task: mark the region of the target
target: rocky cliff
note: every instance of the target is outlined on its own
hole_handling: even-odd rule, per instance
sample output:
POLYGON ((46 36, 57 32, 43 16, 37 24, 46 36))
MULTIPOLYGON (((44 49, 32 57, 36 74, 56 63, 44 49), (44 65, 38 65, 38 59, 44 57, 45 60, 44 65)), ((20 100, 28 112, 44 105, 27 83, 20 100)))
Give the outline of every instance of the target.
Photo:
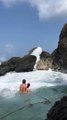
POLYGON ((62 71, 67 71, 67 24, 65 24, 61 31, 59 38, 59 39, 57 50, 56 48, 52 54, 53 62, 54 69, 55 68, 62 71))

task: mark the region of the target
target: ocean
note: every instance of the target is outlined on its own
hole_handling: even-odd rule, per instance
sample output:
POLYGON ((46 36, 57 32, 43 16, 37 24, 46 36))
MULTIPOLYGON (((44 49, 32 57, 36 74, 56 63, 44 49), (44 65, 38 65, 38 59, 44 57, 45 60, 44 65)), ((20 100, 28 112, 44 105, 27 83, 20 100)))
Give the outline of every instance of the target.
POLYGON ((38 70, 30 72, 24 72, 26 73, 21 72, 21 73, 12 72, 8 73, 5 75, 0 77, 0 120, 32 120, 45 120, 46 118, 46 116, 50 108, 54 105, 55 101, 60 100, 62 97, 67 95, 67 74, 66 74, 59 72, 52 71, 51 69, 47 70, 38 70), (19 87, 22 81, 22 79, 26 79, 26 82, 31 84, 30 88, 31 92, 29 94, 25 93, 26 94, 21 94, 19 91, 19 87))

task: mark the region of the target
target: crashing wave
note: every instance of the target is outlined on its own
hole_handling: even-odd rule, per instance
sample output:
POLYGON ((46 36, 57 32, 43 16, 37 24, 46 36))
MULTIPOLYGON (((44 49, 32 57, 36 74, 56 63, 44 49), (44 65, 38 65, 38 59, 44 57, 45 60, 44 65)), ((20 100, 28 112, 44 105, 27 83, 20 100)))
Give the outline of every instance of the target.
POLYGON ((40 59, 40 55, 42 52, 42 48, 40 47, 38 47, 34 50, 32 50, 34 51, 30 54, 36 56, 37 60, 36 58, 36 62, 34 66, 34 70, 36 70, 37 63, 40 59))

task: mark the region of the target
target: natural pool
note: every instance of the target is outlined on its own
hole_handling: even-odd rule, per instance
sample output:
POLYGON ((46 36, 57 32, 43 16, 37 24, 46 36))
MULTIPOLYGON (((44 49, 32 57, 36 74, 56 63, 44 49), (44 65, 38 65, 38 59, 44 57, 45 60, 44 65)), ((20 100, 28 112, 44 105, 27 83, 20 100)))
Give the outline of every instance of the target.
POLYGON ((67 95, 67 86, 65 85, 61 86, 47 87, 44 87, 40 88, 35 91, 33 91, 29 94, 20 94, 18 91, 15 95, 15 96, 10 98, 9 96, 8 98, 6 97, 0 96, 0 120, 2 119, 3 120, 44 120, 46 119, 46 115, 49 109, 54 105, 55 101, 60 100, 60 98, 64 96, 65 95, 67 95))

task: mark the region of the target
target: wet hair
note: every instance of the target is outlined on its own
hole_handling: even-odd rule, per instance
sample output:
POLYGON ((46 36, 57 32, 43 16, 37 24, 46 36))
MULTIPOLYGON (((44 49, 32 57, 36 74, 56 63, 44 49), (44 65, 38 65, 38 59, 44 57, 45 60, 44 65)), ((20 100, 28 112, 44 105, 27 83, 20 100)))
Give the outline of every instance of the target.
POLYGON ((24 80, 23 78, 22 83, 25 84, 26 82, 25 78, 24 80))
POLYGON ((30 86, 30 83, 27 83, 27 88, 31 87, 30 86))

